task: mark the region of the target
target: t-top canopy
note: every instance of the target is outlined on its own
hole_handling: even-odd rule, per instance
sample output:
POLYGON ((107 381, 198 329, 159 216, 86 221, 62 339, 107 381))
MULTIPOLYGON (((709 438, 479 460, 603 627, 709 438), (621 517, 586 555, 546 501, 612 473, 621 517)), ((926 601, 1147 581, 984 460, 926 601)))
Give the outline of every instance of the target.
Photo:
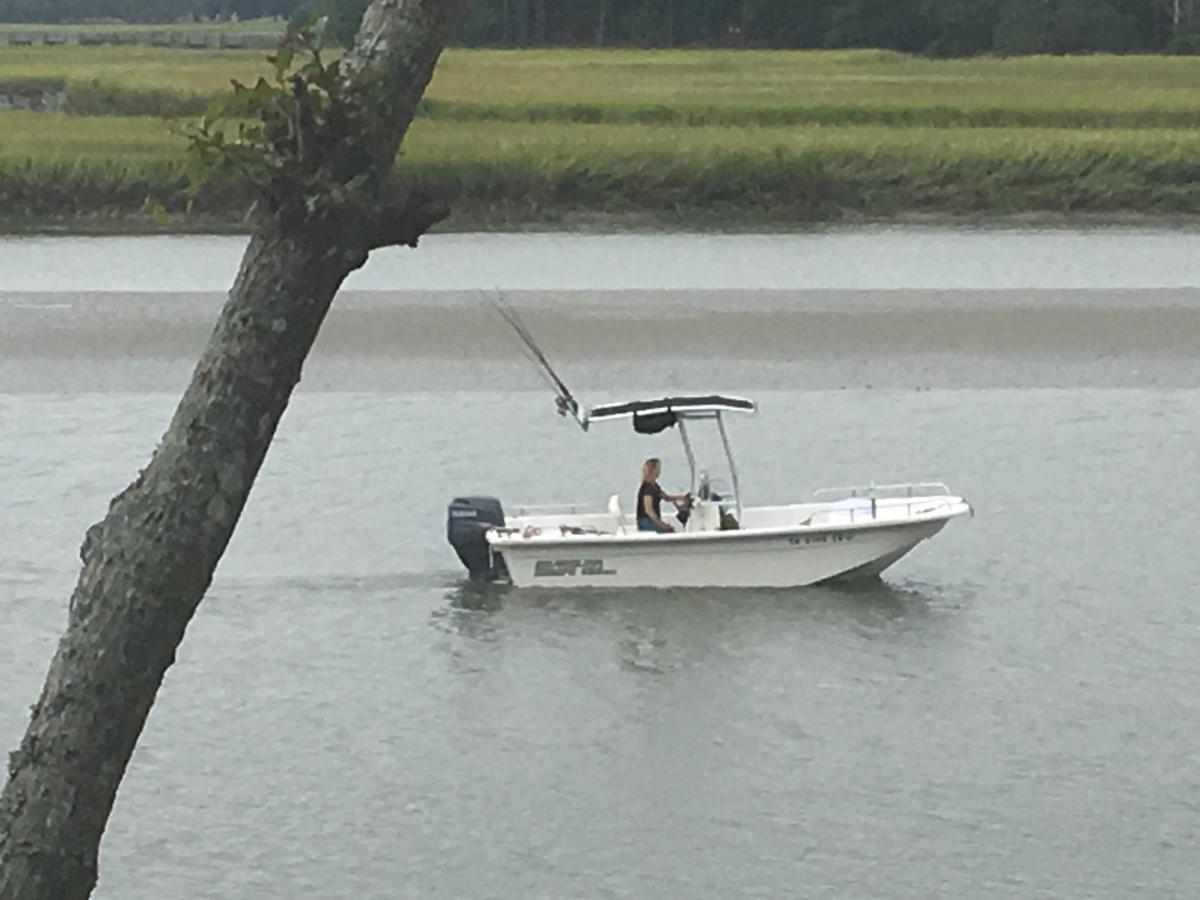
POLYGON ((633 417, 636 432, 652 434, 673 426, 678 420, 710 418, 724 412, 754 413, 756 409, 755 403, 747 399, 718 395, 676 397, 611 404, 590 408, 587 418, 589 422, 610 420, 633 417))

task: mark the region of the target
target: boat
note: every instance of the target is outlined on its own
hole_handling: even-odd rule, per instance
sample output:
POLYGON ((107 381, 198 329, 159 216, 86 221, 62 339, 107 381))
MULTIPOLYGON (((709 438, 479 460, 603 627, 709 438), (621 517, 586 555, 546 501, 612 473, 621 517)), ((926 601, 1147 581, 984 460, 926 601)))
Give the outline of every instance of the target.
POLYGON ((675 396, 602 405, 583 412, 569 392, 559 400, 559 413, 573 412, 586 432, 595 424, 631 420, 636 432, 650 435, 675 427, 682 441, 690 474, 689 498, 677 515, 675 533, 638 531, 635 512, 626 509, 619 493, 598 506, 516 507, 507 513, 497 498, 481 496, 456 497, 448 508, 448 538, 473 581, 506 581, 517 587, 690 588, 787 588, 875 578, 924 541, 939 533, 952 519, 973 514, 972 506, 942 483, 884 484, 820 489, 804 502, 789 505, 753 506, 742 504, 740 477, 726 427, 726 416, 755 414, 758 405, 749 399, 721 394, 675 396), (697 465, 687 427, 702 422, 717 426, 732 489, 724 489, 697 465))
POLYGON ((820 489, 802 503, 771 506, 743 505, 740 478, 725 421, 727 415, 752 415, 759 409, 753 400, 725 394, 670 396, 584 408, 562 381, 516 311, 496 301, 495 308, 554 390, 557 414, 572 417, 586 434, 594 424, 630 421, 638 434, 657 434, 677 428, 689 466, 689 491, 677 514, 674 533, 639 531, 636 512, 625 508, 618 493, 596 506, 516 507, 507 513, 499 499, 487 496, 456 496, 448 508, 447 537, 473 582, 509 582, 516 587, 683 588, 721 587, 782 588, 875 578, 925 540, 939 533, 951 519, 974 514, 970 504, 941 483, 908 483, 820 489), (698 422, 717 426, 731 485, 727 488, 698 467, 687 427, 698 422))

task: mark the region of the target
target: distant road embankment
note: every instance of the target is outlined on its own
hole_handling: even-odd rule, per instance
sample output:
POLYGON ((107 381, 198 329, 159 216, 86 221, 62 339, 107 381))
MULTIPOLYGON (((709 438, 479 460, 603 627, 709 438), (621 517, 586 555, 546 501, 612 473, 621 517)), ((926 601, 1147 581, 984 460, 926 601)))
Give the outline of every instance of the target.
POLYGON ((277 45, 287 23, 278 19, 259 19, 242 22, 187 22, 144 24, 110 22, 69 24, 0 23, 0 45, 14 48, 79 46, 127 46, 146 45, 165 48, 218 49, 268 48, 277 45))

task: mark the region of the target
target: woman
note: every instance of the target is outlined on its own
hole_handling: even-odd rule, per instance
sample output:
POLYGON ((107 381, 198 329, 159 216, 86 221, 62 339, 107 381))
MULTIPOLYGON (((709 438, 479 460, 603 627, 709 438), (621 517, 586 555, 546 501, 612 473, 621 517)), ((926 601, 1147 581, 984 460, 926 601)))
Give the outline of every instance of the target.
POLYGON ((661 502, 663 498, 677 504, 686 501, 688 494, 674 495, 664 492, 657 482, 662 470, 661 460, 657 458, 649 458, 642 465, 642 481, 638 491, 636 508, 638 530, 662 533, 670 533, 675 531, 674 527, 663 520, 661 513, 661 502))

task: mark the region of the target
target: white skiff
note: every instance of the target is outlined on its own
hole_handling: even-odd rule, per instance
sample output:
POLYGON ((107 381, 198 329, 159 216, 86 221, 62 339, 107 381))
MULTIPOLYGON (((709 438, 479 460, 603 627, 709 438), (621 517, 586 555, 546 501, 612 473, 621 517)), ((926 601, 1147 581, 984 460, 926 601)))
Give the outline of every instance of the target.
POLYGON ((729 413, 753 413, 757 407, 751 400, 723 395, 673 397, 600 406, 581 414, 573 400, 559 411, 571 411, 586 430, 596 422, 630 419, 639 433, 655 433, 677 426, 688 459, 693 503, 672 534, 638 531, 634 511, 623 509, 619 494, 600 507, 518 507, 506 514, 498 499, 483 497, 457 497, 449 509, 448 536, 474 580, 507 580, 519 587, 789 587, 875 577, 953 519, 973 513, 971 505, 938 482, 821 489, 806 502, 779 506, 743 506, 740 494, 740 480, 723 418, 729 413), (687 430, 689 422, 715 422, 721 436, 733 489, 722 493, 697 469, 687 430))

